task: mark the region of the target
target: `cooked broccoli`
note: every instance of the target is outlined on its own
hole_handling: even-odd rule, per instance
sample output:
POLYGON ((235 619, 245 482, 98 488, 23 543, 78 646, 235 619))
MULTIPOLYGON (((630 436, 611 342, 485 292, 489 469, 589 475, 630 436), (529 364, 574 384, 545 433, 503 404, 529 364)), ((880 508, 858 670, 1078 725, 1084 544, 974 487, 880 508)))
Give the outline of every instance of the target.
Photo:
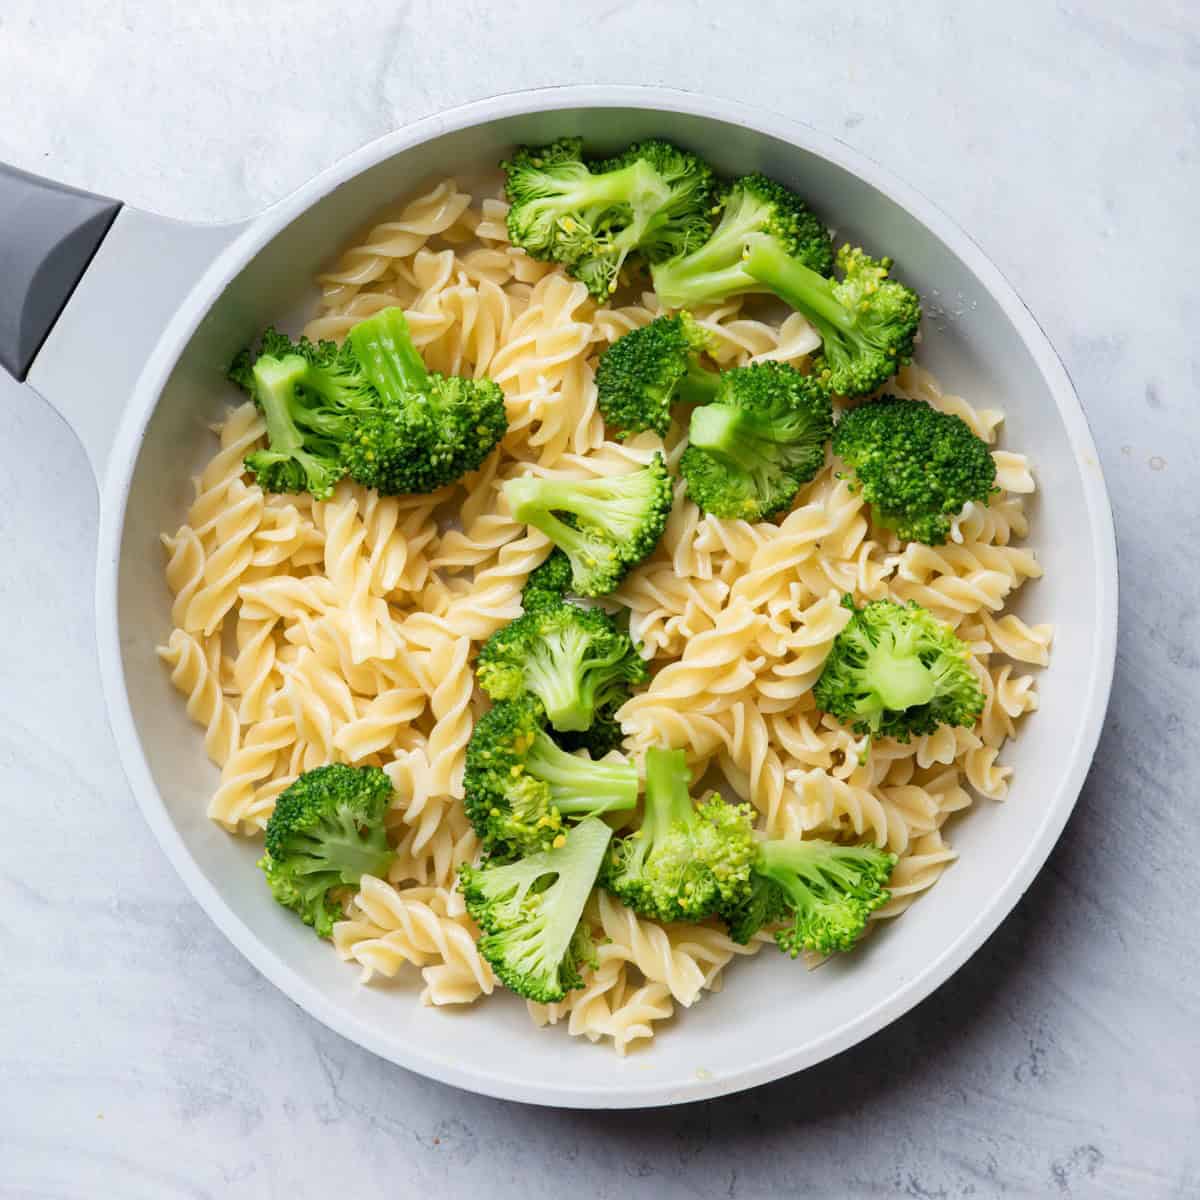
POLYGON ((723 372, 716 401, 693 410, 688 445, 679 464, 692 499, 703 509, 719 517, 761 521, 790 506, 800 488, 814 476, 824 462, 824 447, 834 428, 830 395, 817 380, 783 364, 768 362, 723 372))
POLYGON ((905 538, 934 545, 945 542, 951 531, 953 519, 969 501, 986 504, 996 488, 996 466, 986 443, 974 434, 960 417, 936 410, 922 401, 886 397, 860 406, 842 416, 833 435, 833 451, 855 470, 856 487, 871 506, 876 520, 905 538))
POLYGON ((411 339, 403 310, 392 306, 353 326, 342 348, 331 342, 290 341, 272 329, 264 336, 262 350, 252 366, 247 352, 237 356, 229 377, 248 389, 265 416, 269 446, 248 456, 245 463, 262 486, 272 491, 309 491, 318 498, 327 497, 336 481, 347 472, 358 482, 386 494, 431 492, 479 466, 507 429, 503 393, 493 381, 445 377, 427 370, 411 339))
POLYGON ((597 710, 618 704, 628 697, 630 684, 646 682, 648 671, 628 635, 618 632, 611 616, 599 609, 588 609, 562 601, 556 605, 545 603, 494 633, 480 650, 476 668, 479 683, 493 700, 512 700, 530 692, 540 701, 552 727, 561 732, 587 730, 592 723, 597 710))
POLYGON ((823 277, 831 273, 834 260, 831 240, 825 227, 800 198, 781 185, 758 173, 735 180, 722 199, 722 217, 708 241, 689 252, 653 266, 652 274, 654 289, 662 303, 674 308, 718 303, 735 294, 769 290, 762 281, 747 270, 746 255, 750 242, 757 237, 778 251, 783 258, 823 277))
POLYGON ((908 741, 911 736, 933 733, 939 725, 973 726, 984 708, 984 695, 970 664, 968 648, 948 626, 915 603, 903 605, 887 599, 872 601, 859 610, 848 595, 842 603, 854 613, 849 622, 835 638, 813 693, 817 707, 852 725, 857 733, 908 741))
POLYGON ((544 147, 522 147, 504 164, 507 197, 510 203, 507 222, 510 239, 535 259, 561 261, 597 298, 606 299, 617 287, 620 269, 629 254, 638 249, 652 262, 688 250, 708 236, 713 184, 712 171, 702 160, 665 142, 652 140, 635 144, 617 158, 589 165, 583 162, 580 138, 564 138, 544 147))
POLYGON ((607 422, 619 430, 617 437, 650 429, 663 436, 667 433, 673 403, 706 403, 715 397, 719 381, 718 373, 701 365, 700 355, 711 346, 712 338, 687 312, 655 318, 650 324, 623 335, 606 350, 600 360, 596 375, 598 405, 607 422))
POLYGON ((545 605, 554 606, 561 603, 571 586, 572 574, 570 561, 562 551, 556 548, 528 577, 522 591, 522 606, 525 612, 532 612, 545 605))
POLYGON ((280 794, 266 828, 265 853, 259 863, 276 901, 293 910, 322 937, 328 937, 343 911, 337 897, 339 890, 358 885, 363 875, 385 877, 394 857, 384 829, 384 817, 394 790, 388 776, 379 768, 332 764, 305 772, 280 794))
POLYGON ((229 376, 246 388, 265 417, 269 447, 248 454, 244 464, 264 489, 274 493, 309 491, 317 499, 326 499, 346 470, 341 460, 342 424, 350 421, 321 407, 319 399, 303 386, 311 371, 308 359, 300 354, 287 353, 280 357, 263 355, 249 366, 249 355, 244 351, 235 361, 229 376), (326 427, 331 418, 339 427, 332 437, 313 426, 326 427))
POLYGON ((696 808, 689 793, 690 775, 683 750, 648 749, 645 758, 646 785, 645 810, 641 828, 614 842, 601 874, 601 882, 628 907, 646 917, 664 921, 699 920, 736 901, 748 886, 754 851, 751 811, 747 805, 728 805, 716 795, 696 808))
POLYGON ((865 928, 871 913, 887 902, 891 895, 885 888, 898 857, 871 844, 841 845, 826 840, 791 837, 761 843, 755 859, 751 884, 739 901, 723 911, 732 939, 744 945, 763 927, 786 921, 790 924, 774 933, 778 946, 793 957, 803 951, 825 954, 852 949, 865 928))
POLYGON ((544 730, 541 709, 532 696, 496 704, 477 721, 467 748, 464 788, 464 808, 489 856, 509 857, 555 845, 563 836, 564 818, 631 809, 636 805, 638 785, 635 766, 625 762, 598 762, 563 751, 544 730))
POLYGON ((822 348, 812 357, 813 372, 835 395, 854 396, 873 392, 910 361, 921 314, 918 294, 890 277, 891 259, 871 259, 862 250, 845 245, 837 252, 837 264, 844 277, 839 281, 829 280, 790 257, 770 239, 751 238, 744 267, 748 273, 806 316, 822 338, 822 348))
POLYGON ((672 486, 662 454, 656 454, 649 465, 629 473, 581 481, 522 476, 507 482, 503 489, 515 519, 529 524, 545 533, 569 558, 572 569, 572 589, 581 596, 601 596, 615 589, 627 571, 652 552, 664 528, 672 505, 672 486))
POLYGON ((580 921, 611 835, 608 825, 597 819, 586 819, 570 830, 558 846, 503 865, 488 863, 480 867, 463 866, 458 881, 469 912, 484 932, 478 943, 480 954, 490 963, 500 980, 515 993, 541 1004, 560 1001, 568 991, 581 986, 580 965, 593 957, 590 935, 580 921))

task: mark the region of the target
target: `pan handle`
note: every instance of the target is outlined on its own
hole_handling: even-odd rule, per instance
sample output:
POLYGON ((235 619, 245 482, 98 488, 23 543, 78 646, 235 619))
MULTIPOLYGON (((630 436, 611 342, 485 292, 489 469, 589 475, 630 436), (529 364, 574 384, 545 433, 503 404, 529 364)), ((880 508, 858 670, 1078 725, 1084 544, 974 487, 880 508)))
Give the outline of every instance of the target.
POLYGON ((18 381, 24 380, 31 364, 122 206, 119 201, 77 190, 0 163, 0 300, 0 365, 18 381))
POLYGON ((24 380, 59 412, 82 443, 99 484, 103 482, 110 450, 122 412, 168 321, 216 256, 250 223, 207 225, 175 221, 0 165, 0 365, 17 379, 24 380))

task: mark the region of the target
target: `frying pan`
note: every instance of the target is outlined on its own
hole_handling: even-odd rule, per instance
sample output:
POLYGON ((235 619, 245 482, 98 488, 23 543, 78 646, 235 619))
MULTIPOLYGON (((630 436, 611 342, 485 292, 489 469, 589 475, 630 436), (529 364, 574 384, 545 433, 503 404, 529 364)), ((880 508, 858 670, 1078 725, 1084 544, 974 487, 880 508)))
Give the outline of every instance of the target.
POLYGON ((132 788, 160 843, 195 898, 248 959, 301 1007, 343 1035, 407 1068, 481 1093, 559 1106, 626 1107, 670 1104, 734 1091, 802 1069, 867 1037, 919 1002, 968 959, 1013 907, 1047 857, 1074 806, 1099 738, 1116 656, 1117 570, 1112 517, 1095 448, 1069 377, 1034 319, 985 254, 928 201, 846 146, 781 117, 730 102, 655 88, 588 86, 542 90, 484 100, 417 123, 355 153, 258 217, 241 224, 204 226, 175 222, 6 169, 0 177, 0 363, 49 401, 75 429, 95 472, 101 497, 97 590, 98 648, 112 729, 132 788), (623 1060, 554 1031, 535 1031, 514 996, 495 996, 472 1012, 448 1014, 416 1004, 417 983, 362 988, 352 970, 270 898, 254 865, 258 846, 226 835, 203 814, 217 774, 153 650, 170 628, 158 533, 177 527, 190 499, 190 479, 213 452, 208 426, 234 397, 222 374, 234 351, 270 322, 300 321, 316 300, 311 278, 379 208, 439 177, 491 168, 514 143, 540 142, 575 133, 599 151, 653 134, 696 148, 727 174, 759 169, 797 187, 848 239, 895 253, 903 277, 927 298, 921 360, 951 390, 1006 413, 1005 444, 1030 454, 1039 483, 1031 536, 1047 574, 1021 591, 1017 610, 1025 620, 1054 622, 1054 661, 1041 680, 1041 710, 1004 754, 1016 778, 1006 803, 982 802, 955 824, 951 839, 962 856, 931 893, 854 955, 809 974, 781 955, 766 954, 730 970, 725 988, 682 1014, 646 1051, 623 1060))

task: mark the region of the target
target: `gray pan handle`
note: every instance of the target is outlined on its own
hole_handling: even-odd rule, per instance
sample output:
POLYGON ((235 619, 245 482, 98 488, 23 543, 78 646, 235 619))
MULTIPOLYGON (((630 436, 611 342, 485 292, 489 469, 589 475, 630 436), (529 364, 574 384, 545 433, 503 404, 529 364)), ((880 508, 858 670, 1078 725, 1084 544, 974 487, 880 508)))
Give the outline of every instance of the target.
POLYGON ((35 356, 52 329, 121 208, 118 201, 79 190, 0 164, 0 365, 18 381, 24 380, 35 356))

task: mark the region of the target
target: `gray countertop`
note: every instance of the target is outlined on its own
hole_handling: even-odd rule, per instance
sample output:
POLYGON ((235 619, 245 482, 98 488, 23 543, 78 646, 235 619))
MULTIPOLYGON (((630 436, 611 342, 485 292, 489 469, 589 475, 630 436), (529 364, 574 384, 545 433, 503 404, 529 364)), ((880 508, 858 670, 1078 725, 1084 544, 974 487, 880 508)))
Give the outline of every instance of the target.
POLYGON ((182 218, 230 218, 253 213, 347 151, 409 119, 492 92, 561 81, 651 82, 722 93, 787 112, 856 145, 932 197, 972 234, 1017 286, 1064 357, 1088 410, 1116 508, 1122 559, 1122 628, 1114 698, 1098 758, 1074 818, 1041 876, 986 948, 931 999, 870 1041, 803 1075, 736 1097, 670 1111, 596 1115, 524 1108, 468 1095, 405 1073, 327 1032, 255 974, 186 894, 133 807, 106 724, 93 648, 94 489, 83 454, 63 424, 30 392, 2 384, 7 434, 0 442, 0 788, 5 816, 0 872, 0 1195, 7 1197, 271 1197, 352 1194, 555 1197, 1191 1197, 1200 1196, 1200 990, 1194 866, 1200 841, 1196 738, 1200 708, 1199 403, 1200 12, 1190 0, 1012 0, 1005 4, 758 3, 744 19, 732 3, 341 3, 288 0, 180 5, 150 0, 7 0, 0 12, 0 159, 182 218))

